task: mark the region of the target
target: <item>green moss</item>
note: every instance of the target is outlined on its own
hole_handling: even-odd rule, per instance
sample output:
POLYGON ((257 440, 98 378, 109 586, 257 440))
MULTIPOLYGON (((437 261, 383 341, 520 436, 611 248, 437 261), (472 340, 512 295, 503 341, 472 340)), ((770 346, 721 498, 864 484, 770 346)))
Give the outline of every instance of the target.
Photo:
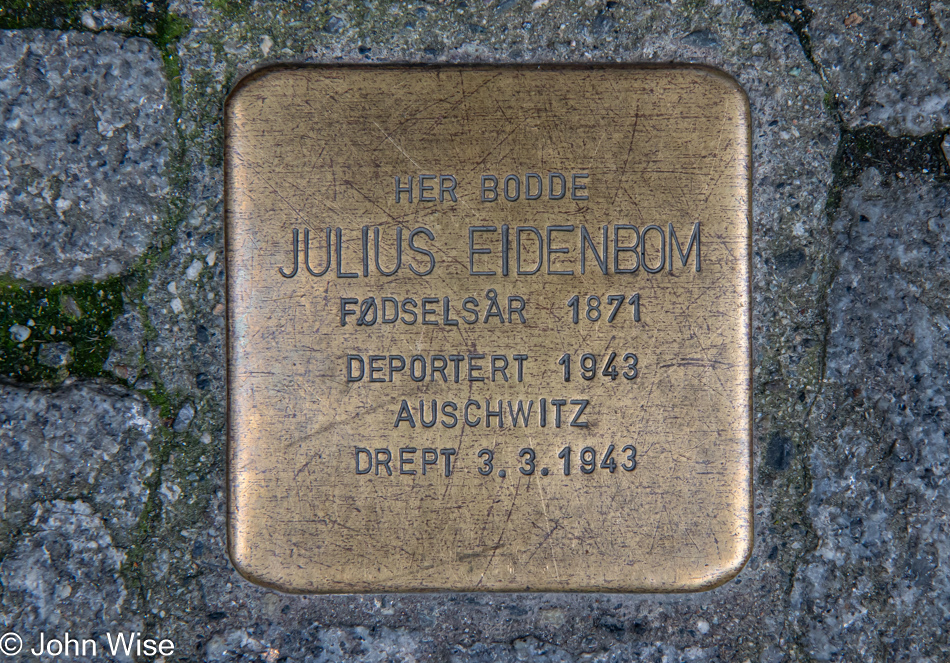
POLYGON ((213 9, 226 18, 234 19, 248 14, 249 3, 239 0, 210 0, 209 4, 213 9))
MULTIPOLYGON (((107 9, 130 18, 129 30, 131 34, 152 38, 161 49, 163 41, 170 43, 180 37, 182 31, 169 40, 168 35, 175 35, 174 27, 168 25, 170 15, 167 9, 167 0, 144 2, 140 0, 113 1, 99 0, 10 0, 0 6, 0 29, 28 29, 33 28, 86 30, 81 21, 82 13, 88 10, 107 9)), ((183 23, 182 19, 175 17, 170 21, 183 23)))
POLYGON ((159 48, 166 48, 178 42, 191 28, 191 22, 176 15, 167 12, 159 18, 157 28, 157 40, 159 48))
POLYGON ((98 283, 84 283, 46 288, 21 284, 8 281, 0 284, 0 376, 26 382, 55 380, 71 375, 90 377, 100 376, 112 345, 108 332, 116 318, 123 310, 122 279, 114 278, 98 283), (72 363, 64 369, 45 366, 38 362, 39 352, 46 343, 68 343, 72 348, 72 363), (31 333, 25 341, 18 342, 9 330, 15 325, 27 327, 31 333))
POLYGON ((0 7, 0 29, 23 29, 36 28, 59 29, 81 29, 81 12, 92 4, 82 0, 6 0, 0 7))
POLYGON ((177 404, 165 391, 164 387, 156 379, 154 388, 150 390, 138 391, 142 394, 149 400, 150 404, 158 409, 162 418, 167 421, 171 421, 174 415, 177 411, 177 404))

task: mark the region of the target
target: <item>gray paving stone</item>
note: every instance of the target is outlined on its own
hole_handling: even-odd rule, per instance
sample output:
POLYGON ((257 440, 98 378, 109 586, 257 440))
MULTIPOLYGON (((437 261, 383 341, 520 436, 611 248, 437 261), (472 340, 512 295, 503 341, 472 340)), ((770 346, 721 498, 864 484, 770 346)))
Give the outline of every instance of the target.
POLYGON ((893 135, 921 135, 950 126, 950 7, 944 2, 918 2, 903 0, 880 0, 846 3, 829 0, 817 0, 806 3, 815 12, 807 26, 815 59, 837 100, 844 120, 850 127, 881 126, 893 135))
POLYGON ((950 554, 950 415, 948 409, 950 360, 950 187, 916 178, 885 178, 872 167, 845 193, 834 226, 838 270, 829 301, 830 328, 826 384, 812 416, 818 439, 811 453, 814 481, 807 510, 820 543, 805 559, 791 596, 791 607, 806 637, 807 652, 815 660, 838 660, 855 652, 883 661, 888 651, 900 651, 907 660, 943 661, 949 650, 944 627, 950 615, 950 579, 946 567, 950 554))
POLYGON ((44 284, 102 278, 128 269, 147 248, 163 216, 163 199, 169 189, 166 171, 172 116, 160 52, 147 40, 103 34, 28 30, 0 32, 0 247, 0 274, 44 284))
POLYGON ((126 556, 116 548, 103 522, 90 505, 82 501, 57 501, 37 504, 29 535, 22 537, 15 547, 0 563, 0 580, 4 588, 0 611, 6 629, 20 635, 24 643, 23 657, 30 656, 28 650, 40 645, 40 632, 47 638, 63 639, 63 634, 70 632, 73 638, 89 638, 98 641, 97 657, 87 648, 87 656, 69 656, 70 660, 82 661, 131 659, 101 655, 109 644, 104 634, 142 630, 142 619, 131 609, 133 601, 120 574, 126 556))
POLYGON ((6 527, 19 527, 33 517, 34 505, 45 500, 84 498, 103 517, 120 543, 127 543, 145 506, 148 490, 145 484, 154 469, 148 444, 159 424, 156 411, 143 399, 117 387, 91 382, 78 382, 55 390, 0 384, 0 515, 6 527))

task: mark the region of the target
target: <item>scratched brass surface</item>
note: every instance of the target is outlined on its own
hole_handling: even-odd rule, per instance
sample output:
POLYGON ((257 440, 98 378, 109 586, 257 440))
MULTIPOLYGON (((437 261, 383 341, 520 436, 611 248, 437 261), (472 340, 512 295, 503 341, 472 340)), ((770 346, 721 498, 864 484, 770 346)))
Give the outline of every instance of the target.
POLYGON ((717 71, 692 67, 493 68, 301 67, 265 70, 242 80, 227 102, 225 147, 228 311, 229 550, 236 567, 252 581, 295 592, 454 590, 687 591, 713 587, 737 574, 752 545, 749 272, 751 163, 748 100, 735 82, 717 71), (396 230, 402 228, 402 263, 393 276, 381 275, 374 252, 376 227, 380 232, 379 267, 389 272, 397 265, 396 230), (309 268, 319 274, 325 262, 328 227, 332 267, 323 276, 312 276, 303 261, 305 230, 309 240, 309 268), (498 201, 482 202, 482 175, 498 176, 498 201), (508 174, 520 175, 518 200, 505 200, 501 185, 508 174), (517 233, 522 239, 522 273, 538 263, 539 235, 545 251, 537 273, 517 274, 517 233), (396 202, 396 176, 403 187, 412 175, 414 191, 396 202), (477 299, 478 322, 462 308, 466 297, 477 299), (384 296, 397 301, 401 318, 392 324, 393 304, 382 310, 384 296), (639 232, 644 250, 612 252, 615 245, 634 246, 639 232), (512 423, 519 401, 530 416, 512 423), (569 188, 558 200, 559 179, 569 188))

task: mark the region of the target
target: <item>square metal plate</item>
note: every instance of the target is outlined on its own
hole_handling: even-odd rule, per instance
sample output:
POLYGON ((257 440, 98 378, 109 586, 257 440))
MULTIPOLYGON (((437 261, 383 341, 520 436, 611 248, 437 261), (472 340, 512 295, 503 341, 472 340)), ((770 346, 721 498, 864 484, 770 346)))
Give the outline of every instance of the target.
POLYGON ((734 576, 746 561, 752 543, 750 340, 750 119, 747 98, 734 79, 702 67, 302 67, 265 69, 244 79, 227 100, 225 147, 228 315, 229 547, 234 565, 251 581, 292 592, 428 591, 684 591, 711 588, 734 576))

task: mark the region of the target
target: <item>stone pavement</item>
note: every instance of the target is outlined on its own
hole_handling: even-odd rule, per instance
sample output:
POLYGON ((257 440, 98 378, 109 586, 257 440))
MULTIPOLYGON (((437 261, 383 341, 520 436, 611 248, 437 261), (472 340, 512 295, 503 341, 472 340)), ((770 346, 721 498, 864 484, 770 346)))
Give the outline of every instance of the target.
POLYGON ((343 3, 180 0, 171 2, 13 3, 0 11, 0 250, 0 625, 35 646, 40 632, 103 639, 108 631, 136 630, 177 643, 172 661, 751 661, 950 661, 950 412, 950 138, 950 6, 943 2, 792 0, 684 0, 663 4, 641 0, 494 0, 343 3), (264 64, 289 60, 321 62, 699 62, 735 75, 750 95, 754 124, 754 247, 755 549, 740 577, 711 592, 680 596, 467 594, 294 597, 252 586, 232 570, 224 548, 222 99, 240 76, 264 64))

